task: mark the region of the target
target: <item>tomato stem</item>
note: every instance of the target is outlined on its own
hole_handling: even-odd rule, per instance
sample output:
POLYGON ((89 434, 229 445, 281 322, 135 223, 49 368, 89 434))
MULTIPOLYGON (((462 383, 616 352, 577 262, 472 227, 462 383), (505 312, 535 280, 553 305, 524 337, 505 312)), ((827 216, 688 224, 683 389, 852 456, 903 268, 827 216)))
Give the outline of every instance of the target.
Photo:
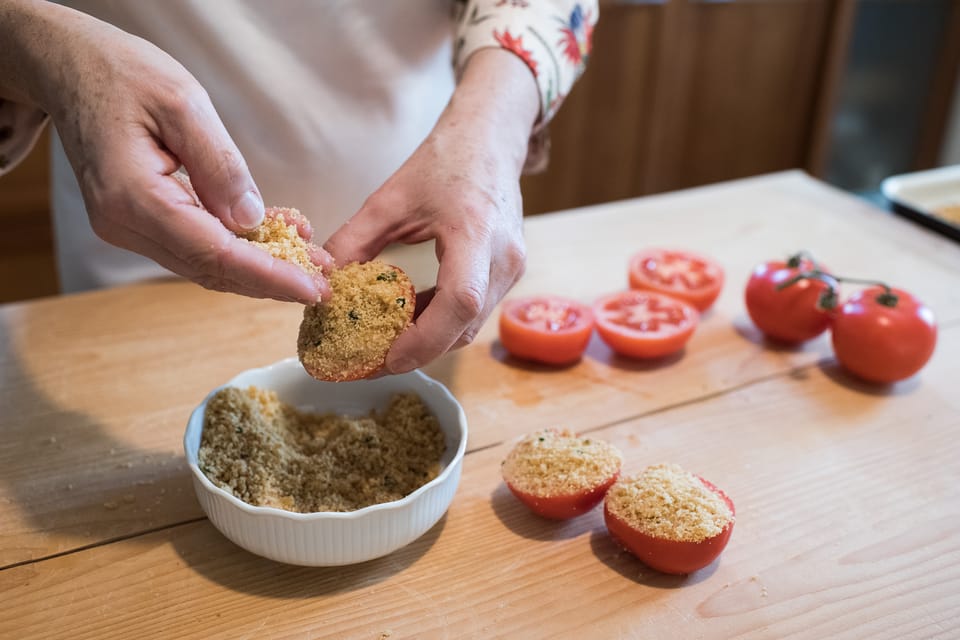
POLYGON ((821 295, 817 305, 826 310, 835 308, 839 301, 837 290, 841 282, 856 284, 871 285, 881 287, 885 290, 877 296, 876 301, 880 304, 892 308, 896 307, 899 299, 890 286, 880 281, 847 277, 829 274, 818 269, 814 269, 810 271, 804 271, 777 285, 776 290, 781 290, 793 285, 802 280, 809 279, 816 279, 825 283, 829 286, 821 295))
POLYGON ((804 259, 811 263, 813 270, 819 271, 819 265, 812 254, 812 253, 806 250, 801 250, 789 257, 786 264, 790 268, 800 268, 804 259))

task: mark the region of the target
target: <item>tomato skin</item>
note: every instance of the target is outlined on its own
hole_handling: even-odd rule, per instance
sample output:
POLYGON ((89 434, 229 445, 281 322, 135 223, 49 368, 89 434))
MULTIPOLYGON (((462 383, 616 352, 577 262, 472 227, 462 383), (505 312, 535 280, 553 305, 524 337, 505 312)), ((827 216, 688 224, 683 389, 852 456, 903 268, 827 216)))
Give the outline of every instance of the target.
POLYGON ((594 316, 589 306, 576 301, 555 296, 535 296, 504 302, 499 320, 499 335, 501 343, 510 354, 519 358, 552 365, 565 365, 577 362, 582 356, 588 344, 594 328, 594 316))
POLYGON ((892 308, 877 300, 886 291, 881 287, 870 287, 854 294, 837 310, 832 327, 832 342, 836 358, 846 370, 869 382, 888 384, 909 378, 920 370, 934 353, 937 337, 937 325, 932 311, 912 294, 900 289, 891 289, 898 299, 892 308))
POLYGON ((694 307, 683 301, 656 292, 631 290, 608 295, 598 300, 593 307, 597 331, 602 340, 617 353, 624 356, 643 359, 664 357, 680 351, 694 333, 699 321, 699 314, 694 307), (631 314, 648 312, 658 316, 665 328, 649 331, 631 325, 631 314))
POLYGON ((660 249, 647 249, 633 256, 630 261, 628 270, 629 286, 633 289, 655 291, 687 302, 701 312, 705 311, 712 306, 721 292, 724 281, 724 271, 721 265, 711 258, 688 251, 660 249))
POLYGON ((830 326, 831 314, 819 308, 818 302, 822 294, 830 286, 821 280, 806 278, 782 289, 776 288, 802 272, 814 270, 814 263, 804 258, 797 269, 782 261, 772 261, 756 265, 749 279, 745 291, 746 308, 752 321, 767 337, 788 344, 796 344, 812 339, 823 333, 830 326))
POLYGON ((505 483, 512 493, 525 505, 535 513, 545 518, 557 520, 569 519, 578 516, 591 510, 603 499, 607 491, 619 477, 619 471, 599 485, 587 490, 572 494, 543 497, 524 492, 508 482, 505 483))
MULTIPOLYGON (((678 575, 686 575, 709 565, 722 553, 728 542, 734 526, 734 520, 727 524, 719 534, 705 540, 698 542, 668 540, 651 536, 632 527, 627 522, 612 514, 605 503, 604 508, 604 520, 611 537, 620 545, 648 566, 665 574, 678 575)), ((706 487, 720 496, 726 503, 735 516, 735 510, 732 500, 721 490, 701 477, 700 479, 706 487)))

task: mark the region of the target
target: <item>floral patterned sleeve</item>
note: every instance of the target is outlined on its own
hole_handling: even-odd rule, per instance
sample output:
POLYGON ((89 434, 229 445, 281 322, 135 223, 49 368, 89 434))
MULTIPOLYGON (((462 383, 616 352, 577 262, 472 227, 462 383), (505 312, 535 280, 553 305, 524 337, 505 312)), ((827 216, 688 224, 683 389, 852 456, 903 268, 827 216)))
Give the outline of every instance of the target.
POLYGON ((0 98, 0 176, 13 169, 32 149, 48 119, 47 115, 38 109, 0 98))
POLYGON ((549 121, 584 70, 591 47, 592 34, 599 15, 598 0, 468 0, 460 18, 455 45, 454 61, 458 74, 472 53, 484 47, 499 47, 510 51, 520 57, 530 69, 536 79, 541 99, 541 109, 537 129, 542 129, 549 121))

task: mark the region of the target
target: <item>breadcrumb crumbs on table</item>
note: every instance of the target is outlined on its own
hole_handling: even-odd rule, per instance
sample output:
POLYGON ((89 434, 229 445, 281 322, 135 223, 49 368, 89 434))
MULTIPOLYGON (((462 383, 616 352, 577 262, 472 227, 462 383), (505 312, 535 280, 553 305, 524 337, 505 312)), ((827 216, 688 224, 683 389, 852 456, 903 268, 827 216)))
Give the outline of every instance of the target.
POLYGON ((417 394, 396 394, 383 412, 373 411, 368 416, 345 416, 302 412, 281 402, 273 391, 250 387, 221 389, 208 402, 198 457, 200 468, 213 483, 251 505, 274 507, 297 512, 344 512, 400 499, 436 477, 440 470, 440 460, 445 448, 444 436, 437 420, 417 394))
POLYGON ((697 476, 674 464, 660 464, 649 467, 635 477, 621 479, 611 487, 606 496, 606 506, 612 514, 639 531, 656 538, 679 541, 699 542, 718 535, 729 524, 734 521, 734 515, 724 500, 704 485, 697 476))
POLYGON ((603 441, 587 437, 579 437, 571 430, 554 430, 550 429, 536 432, 526 436, 512 449, 502 463, 502 475, 505 481, 518 490, 534 496, 547 497, 572 494, 593 488, 618 473, 622 464, 622 455, 617 448, 603 441))

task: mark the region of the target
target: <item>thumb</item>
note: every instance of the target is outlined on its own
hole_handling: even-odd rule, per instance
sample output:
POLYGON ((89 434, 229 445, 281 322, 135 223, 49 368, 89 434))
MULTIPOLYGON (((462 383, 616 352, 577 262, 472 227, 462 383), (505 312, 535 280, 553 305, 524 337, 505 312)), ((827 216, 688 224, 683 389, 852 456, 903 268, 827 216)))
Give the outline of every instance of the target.
POLYGON ((392 240, 392 227, 388 212, 371 202, 372 198, 368 202, 330 237, 324 245, 324 249, 333 257, 338 265, 344 265, 354 262, 366 262, 376 257, 392 240))
POLYGON ((202 205, 234 233, 257 227, 264 219, 264 205, 258 189, 241 154, 226 130, 207 95, 202 89, 198 89, 196 95, 185 101, 189 103, 175 113, 167 113, 159 123, 162 141, 186 168, 193 186, 202 205))

